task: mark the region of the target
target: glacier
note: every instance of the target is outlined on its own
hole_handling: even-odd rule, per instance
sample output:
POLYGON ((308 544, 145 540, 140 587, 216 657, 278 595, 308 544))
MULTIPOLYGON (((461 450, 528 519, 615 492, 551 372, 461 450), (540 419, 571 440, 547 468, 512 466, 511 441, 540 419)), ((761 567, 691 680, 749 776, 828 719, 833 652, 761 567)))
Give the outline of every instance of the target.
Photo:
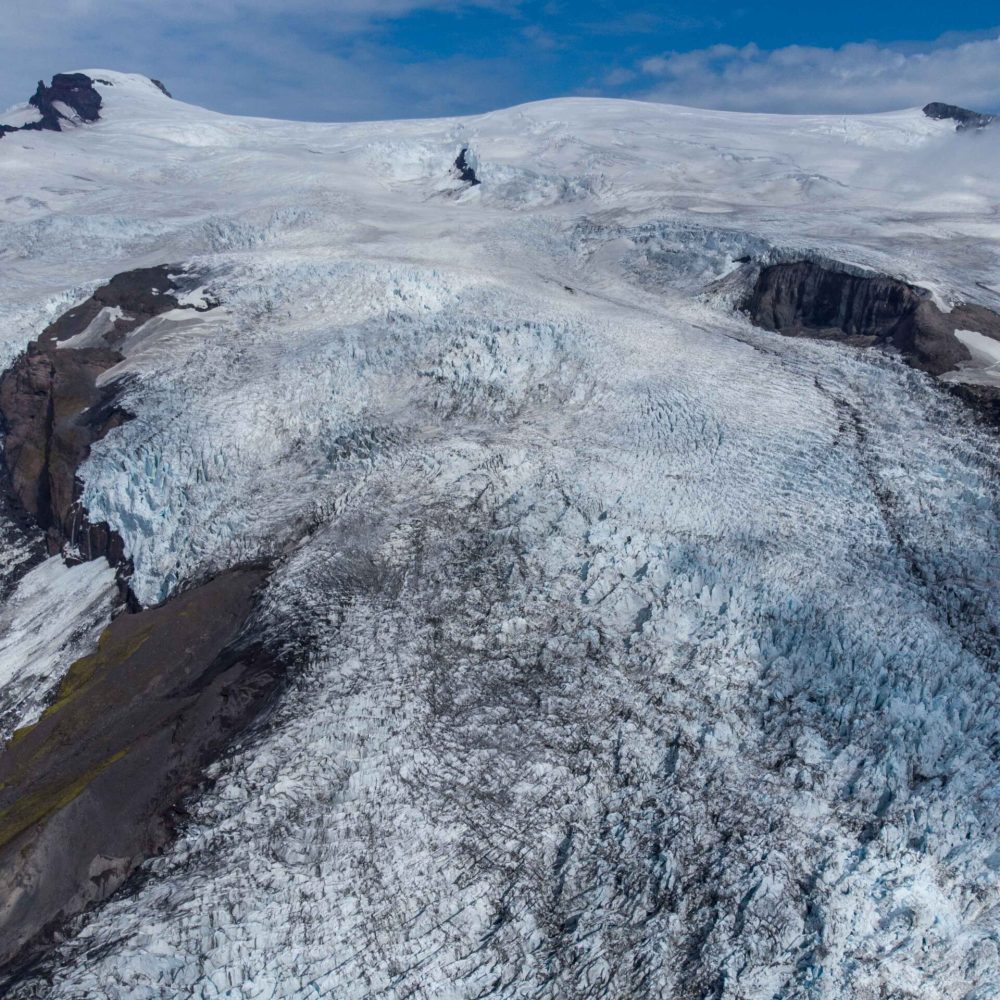
MULTIPOLYGON (((211 766, 172 843, 108 900, 71 920, 46 956, 8 986, 10 997, 559 997, 985 999, 1000 994, 1000 452, 996 435, 937 380, 890 354, 756 330, 725 289, 743 259, 821 258, 897 276, 929 290, 944 309, 962 300, 1000 307, 998 140, 910 110, 870 116, 764 116, 592 99, 554 100, 467 119, 321 125, 228 117, 171 100, 146 78, 100 70, 101 121, 54 133, 8 133, 0 147, 3 358, 9 361, 51 320, 120 270, 180 262, 204 277, 190 301, 219 303, 211 312, 159 317, 137 331, 111 381, 126 373, 129 420, 96 444, 81 470, 86 508, 125 540, 137 601, 151 607, 226 569, 264 560, 272 567, 258 617, 292 666, 280 701, 211 766), (464 183, 452 167, 463 150, 480 183, 464 183)), ((21 579, 0 615, 0 710, 29 723, 69 664, 110 620, 113 572, 101 563, 70 567, 50 558, 21 579)))

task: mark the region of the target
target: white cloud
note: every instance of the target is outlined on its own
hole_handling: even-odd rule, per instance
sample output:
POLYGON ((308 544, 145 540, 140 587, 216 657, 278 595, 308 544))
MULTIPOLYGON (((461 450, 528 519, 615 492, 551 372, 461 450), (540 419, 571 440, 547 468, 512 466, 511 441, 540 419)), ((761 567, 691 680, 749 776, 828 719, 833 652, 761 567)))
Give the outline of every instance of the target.
POLYGON ((683 53, 669 53, 644 59, 635 67, 647 77, 647 83, 636 88, 636 96, 652 100, 722 109, 777 112, 859 112, 898 109, 940 100, 986 111, 1000 109, 1000 37, 942 41, 922 47, 882 45, 869 42, 829 49, 795 45, 769 51, 752 44, 741 47, 721 45, 683 53))

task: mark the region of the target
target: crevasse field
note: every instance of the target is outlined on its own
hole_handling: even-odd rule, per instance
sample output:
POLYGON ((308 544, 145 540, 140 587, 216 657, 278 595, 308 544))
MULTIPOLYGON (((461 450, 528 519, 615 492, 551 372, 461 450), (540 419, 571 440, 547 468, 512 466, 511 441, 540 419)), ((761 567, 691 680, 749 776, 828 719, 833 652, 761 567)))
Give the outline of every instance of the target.
MULTIPOLYGON (((716 285, 745 254, 809 253, 901 276, 950 301, 1000 305, 1000 144, 912 111, 855 117, 741 115, 609 100, 557 100, 466 119, 339 125, 231 118, 168 99, 144 78, 99 71, 103 121, 63 133, 11 133, 0 144, 0 334, 5 365, 50 321, 120 270, 171 262, 198 272, 217 310, 159 316, 109 377, 131 371, 130 420, 99 442, 82 471, 87 509, 119 530, 135 563, 135 595, 151 605, 207 575, 263 555, 275 561, 263 614, 293 661, 290 686, 271 715, 214 767, 175 844, 109 901, 84 916, 17 997, 633 998, 986 1000, 1000 994, 1000 533, 997 440, 933 379, 884 354, 755 330, 716 285), (482 184, 462 184, 451 167, 463 147, 482 184)), ((24 576, 0 613, 0 707, 6 731, 36 717, 69 661, 90 646, 111 614, 114 572, 98 563, 66 568, 54 557, 24 576)), ((7 546, 0 575, 24 557, 7 546)))

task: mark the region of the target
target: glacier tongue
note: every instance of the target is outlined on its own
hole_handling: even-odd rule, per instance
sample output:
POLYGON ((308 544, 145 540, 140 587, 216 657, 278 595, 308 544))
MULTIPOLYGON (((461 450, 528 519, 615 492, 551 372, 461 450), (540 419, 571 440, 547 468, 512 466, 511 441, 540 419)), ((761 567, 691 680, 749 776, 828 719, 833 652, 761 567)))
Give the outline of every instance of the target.
POLYGON ((98 124, 0 148, 25 200, 2 229, 20 284, 3 309, 27 336, 29 320, 66 307, 63 294, 130 266, 189 261, 221 306, 201 322, 139 330, 124 403, 135 416, 96 444, 81 471, 86 509, 119 532, 136 567, 131 587, 152 605, 217 572, 259 558, 275 566, 258 616, 294 664, 290 688, 271 714, 215 764, 174 845, 99 909, 78 918, 44 964, 9 989, 14 997, 362 997, 982 998, 1000 992, 1000 819, 997 812, 1000 534, 997 445, 935 381, 888 356, 758 331, 701 291, 749 256, 788 246, 925 279, 959 298, 994 273, 1000 230, 982 214, 1000 190, 980 163, 942 185, 940 162, 987 148, 916 112, 851 118, 739 116, 600 101, 551 102, 463 121, 327 126, 227 118, 164 99, 130 77, 94 71, 109 82, 98 124), (77 180, 28 181, 58 142, 75 151, 77 180), (451 173, 458 150, 469 149, 480 185, 463 189, 451 173))

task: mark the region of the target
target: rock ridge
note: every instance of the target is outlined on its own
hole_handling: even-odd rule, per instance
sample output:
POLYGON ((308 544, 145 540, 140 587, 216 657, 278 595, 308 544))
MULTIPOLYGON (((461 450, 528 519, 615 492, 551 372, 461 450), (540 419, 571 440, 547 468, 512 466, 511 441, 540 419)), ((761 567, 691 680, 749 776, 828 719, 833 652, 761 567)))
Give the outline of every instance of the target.
POLYGON ((0 416, 6 433, 0 481, 4 499, 20 512, 25 533, 41 530, 48 550, 69 562, 105 558, 118 569, 119 588, 128 613, 119 613, 101 635, 95 650, 70 664, 40 720, 17 730, 0 753, 0 994, 44 952, 68 919, 111 895, 148 858, 163 849, 173 836, 184 798, 203 781, 206 766, 265 712, 286 676, 283 661, 265 638, 256 611, 270 568, 262 564, 235 567, 187 588, 155 608, 141 609, 127 584, 132 569, 121 537, 105 523, 92 524, 82 503, 79 470, 93 443, 132 416, 120 402, 128 378, 100 384, 100 377, 125 358, 129 335, 151 319, 174 309, 211 309, 182 303, 178 295, 200 284, 200 277, 175 264, 123 271, 49 325, 0 378, 0 416))
POLYGON ((123 597, 134 605, 127 583, 131 569, 121 537, 104 522, 91 523, 81 498, 83 485, 77 473, 94 443, 131 417, 120 401, 130 381, 124 377, 102 385, 99 378, 125 358, 120 347, 129 334, 147 321, 172 309, 197 307, 181 305, 175 293, 198 282, 179 266, 163 265, 120 273, 82 302, 52 322, 0 378, 0 424, 4 432, 3 461, 13 496, 29 518, 43 531, 49 554, 62 554, 69 561, 85 561, 103 556, 118 570, 123 597))
POLYGON ((17 731, 0 754, 0 992, 43 952, 67 919, 111 895, 145 859, 159 852, 172 839, 184 796, 200 784, 206 767, 269 706, 285 675, 281 663, 256 633, 251 619, 267 569, 250 566, 225 572, 153 609, 117 616, 102 634, 95 651, 70 665, 51 704, 37 723, 17 731))
MULTIPOLYGON (((1000 342, 1000 315, 982 306, 966 303, 955 305, 949 313, 941 310, 926 290, 887 275, 865 273, 813 260, 801 260, 764 265, 744 265, 756 269, 756 276, 739 306, 755 325, 790 336, 804 336, 837 340, 860 347, 877 347, 900 355, 910 366, 938 377, 973 360, 970 351, 955 335, 955 329, 975 331, 1000 342)), ((972 391, 958 383, 942 383, 992 424, 1000 413, 1000 388, 981 386, 972 391)))
POLYGON ((954 105, 941 102, 931 102, 923 108, 923 113, 930 118, 940 120, 952 120, 956 122, 956 131, 962 131, 972 129, 979 130, 991 125, 997 117, 993 115, 980 113, 954 105))

